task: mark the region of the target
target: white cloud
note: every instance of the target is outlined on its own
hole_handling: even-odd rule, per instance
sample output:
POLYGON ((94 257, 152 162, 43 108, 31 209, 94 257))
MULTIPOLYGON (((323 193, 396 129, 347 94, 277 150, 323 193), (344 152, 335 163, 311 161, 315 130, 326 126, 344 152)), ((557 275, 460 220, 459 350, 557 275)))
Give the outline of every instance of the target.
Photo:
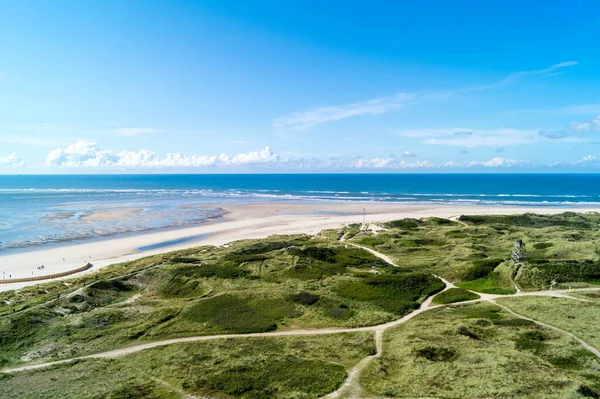
POLYGON ((499 157, 496 157, 488 161, 472 161, 466 166, 471 167, 475 167, 479 166, 488 167, 508 167, 516 165, 520 162, 513 159, 507 159, 499 157))
POLYGON ((405 157, 413 157, 417 155, 415 154, 410 151, 406 150, 407 151, 404 151, 402 155, 405 157))
POLYGON ((142 134, 155 133, 161 132, 161 130, 150 128, 135 127, 131 128, 124 128, 112 129, 108 132, 118 135, 123 136, 137 136, 142 134))
POLYGON ((163 157, 155 152, 146 150, 134 151, 115 151, 99 149, 96 143, 82 140, 61 149, 57 149, 50 152, 46 160, 47 166, 77 168, 81 167, 102 168, 141 168, 200 167, 238 165, 259 164, 274 162, 278 160, 278 156, 271 151, 270 147, 266 147, 261 151, 239 154, 231 156, 224 154, 217 156, 203 156, 197 155, 187 156, 180 153, 169 153, 163 157))
POLYGON ((580 160, 579 160, 574 163, 576 164, 588 164, 598 160, 599 159, 595 156, 590 155, 582 157, 580 160))
POLYGON ((493 129, 473 129, 451 128, 443 129, 429 129, 407 130, 397 133, 398 135, 410 138, 420 139, 423 144, 455 146, 471 148, 480 147, 504 147, 513 145, 533 143, 539 140, 538 131, 534 130, 526 130, 505 128, 493 129))
POLYGON ((390 157, 388 158, 378 158, 366 159, 360 158, 355 160, 351 162, 348 166, 352 168, 369 168, 380 169, 384 168, 393 169, 404 169, 427 168, 437 167, 437 165, 432 164, 427 160, 422 161, 418 160, 414 162, 407 162, 403 160, 399 160, 396 158, 390 157))
POLYGON ((593 119, 586 121, 573 121, 568 124, 565 129, 559 130, 540 130, 538 134, 541 136, 551 139, 561 139, 571 137, 580 137, 592 132, 600 132, 600 114, 593 119))
POLYGON ((0 167, 23 167, 26 165, 25 164, 24 160, 19 157, 18 157, 16 153, 13 153, 9 155, 4 157, 0 157, 0 167))
POLYGON ((318 107, 307 111, 294 113, 290 115, 281 117, 277 119, 272 123, 275 128, 285 129, 304 130, 326 122, 339 120, 361 115, 371 115, 384 114, 393 110, 397 110, 402 108, 417 96, 407 93, 399 93, 393 96, 337 106, 318 107))

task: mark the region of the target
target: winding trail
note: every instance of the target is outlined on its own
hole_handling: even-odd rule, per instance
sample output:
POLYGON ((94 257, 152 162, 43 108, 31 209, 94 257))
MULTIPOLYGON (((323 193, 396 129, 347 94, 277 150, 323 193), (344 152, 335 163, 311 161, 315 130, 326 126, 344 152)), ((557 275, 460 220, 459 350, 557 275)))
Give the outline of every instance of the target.
MULTIPOLYGON (((533 292, 524 292, 520 291, 512 295, 487 294, 475 292, 481 298, 474 300, 441 305, 432 305, 433 296, 426 298, 422 303, 419 308, 399 319, 386 323, 368 327, 311 329, 280 331, 244 334, 229 334, 187 337, 170 339, 145 343, 95 354, 67 359, 0 370, 1 373, 13 373, 44 368, 61 364, 65 364, 84 359, 105 358, 115 358, 139 352, 148 349, 180 343, 201 342, 219 339, 265 337, 276 337, 337 334, 361 332, 373 332, 375 337, 376 353, 363 359, 353 368, 348 372, 348 376, 340 388, 324 397, 330 399, 346 397, 351 398, 361 397, 363 391, 359 381, 362 370, 374 359, 380 357, 383 351, 383 334, 388 329, 402 324, 427 311, 438 308, 487 301, 503 309, 514 316, 560 332, 566 334, 576 340, 588 351, 600 358, 600 351, 572 333, 546 323, 520 315, 504 305, 498 304, 495 300, 501 298, 510 298, 526 296, 544 296, 564 298, 588 302, 593 302, 585 299, 568 296, 569 292, 600 290, 600 287, 566 290, 549 290, 533 292)), ((390 257, 373 249, 345 241, 345 244, 363 249, 392 265, 397 266, 390 257)), ((436 275, 445 283, 444 291, 456 287, 453 283, 436 275)))

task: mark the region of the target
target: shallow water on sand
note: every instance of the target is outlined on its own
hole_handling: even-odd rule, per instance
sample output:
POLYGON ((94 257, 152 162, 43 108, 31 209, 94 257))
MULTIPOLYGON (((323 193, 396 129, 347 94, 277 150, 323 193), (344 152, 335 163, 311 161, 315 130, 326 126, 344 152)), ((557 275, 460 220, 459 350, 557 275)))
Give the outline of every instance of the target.
POLYGON ((600 174, 424 174, 366 174, 226 175, 140 175, 0 176, 0 254, 22 248, 68 241, 195 225, 222 214, 217 204, 274 201, 312 202, 317 203, 342 201, 383 202, 422 204, 569 206, 600 205, 600 174))

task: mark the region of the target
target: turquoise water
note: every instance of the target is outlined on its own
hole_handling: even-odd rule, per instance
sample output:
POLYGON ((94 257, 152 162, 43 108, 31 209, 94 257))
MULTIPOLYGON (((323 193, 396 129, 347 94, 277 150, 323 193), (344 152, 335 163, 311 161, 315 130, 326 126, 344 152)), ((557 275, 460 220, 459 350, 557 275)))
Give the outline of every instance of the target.
POLYGON ((600 175, 596 174, 297 174, 291 175, 274 174, 270 175, 148 175, 0 176, 0 252, 8 249, 120 234, 127 234, 156 229, 195 225, 221 213, 216 204, 268 201, 321 202, 344 201, 451 204, 548 206, 575 206, 600 205, 600 175), (109 211, 109 215, 119 215, 122 210, 126 216, 101 218, 93 217, 99 211, 109 211))

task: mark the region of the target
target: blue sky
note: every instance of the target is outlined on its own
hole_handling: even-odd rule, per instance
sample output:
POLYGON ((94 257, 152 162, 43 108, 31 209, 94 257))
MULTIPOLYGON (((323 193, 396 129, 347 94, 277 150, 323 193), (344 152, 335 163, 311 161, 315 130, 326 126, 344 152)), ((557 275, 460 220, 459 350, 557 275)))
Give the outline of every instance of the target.
POLYGON ((596 1, 354 1, 96 1, 13 1, 0 3, 0 173, 193 172, 430 171, 600 171, 600 3, 596 1))

